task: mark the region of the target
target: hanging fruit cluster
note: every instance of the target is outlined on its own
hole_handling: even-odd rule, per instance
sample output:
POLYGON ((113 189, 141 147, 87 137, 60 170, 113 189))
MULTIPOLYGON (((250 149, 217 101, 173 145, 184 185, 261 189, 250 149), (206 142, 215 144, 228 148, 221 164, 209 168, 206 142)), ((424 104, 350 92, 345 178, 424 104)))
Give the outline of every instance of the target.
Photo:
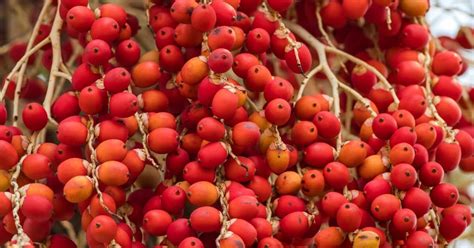
POLYGON ((307 0, 202 0, 146 1, 141 14, 153 36, 156 48, 146 52, 134 38, 140 28, 140 16, 130 14, 125 6, 112 3, 92 7, 87 0, 45 0, 29 41, 12 44, 8 52, 15 65, 3 82, 0 101, 0 243, 20 247, 33 247, 39 244, 49 247, 168 247, 189 248, 212 247, 356 247, 442 247, 459 237, 471 222, 470 200, 447 177, 457 167, 466 172, 474 171, 474 91, 462 87, 456 77, 466 72, 467 64, 457 52, 459 47, 474 48, 474 29, 463 28, 456 39, 432 37, 424 17, 430 6, 428 0, 307 0), (28 74, 36 65, 48 71, 41 76, 28 74))

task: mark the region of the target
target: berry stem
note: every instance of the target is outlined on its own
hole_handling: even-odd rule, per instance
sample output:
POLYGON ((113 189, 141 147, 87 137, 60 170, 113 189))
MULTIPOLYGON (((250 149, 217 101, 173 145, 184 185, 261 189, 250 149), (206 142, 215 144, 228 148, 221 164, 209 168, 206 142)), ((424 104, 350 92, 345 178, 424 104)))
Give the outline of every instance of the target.
POLYGON ((11 200, 13 209, 12 212, 14 218, 15 226, 17 230, 17 242, 19 247, 23 247, 27 243, 30 241, 29 237, 27 236, 22 227, 19 212, 22 202, 22 198, 24 197, 19 189, 19 184, 18 186, 17 180, 21 172, 23 162, 27 156, 27 155, 32 154, 38 135, 38 132, 34 132, 31 136, 28 145, 26 154, 22 156, 18 163, 16 165, 13 173, 10 180, 10 183, 12 187, 13 193, 11 200))
MULTIPOLYGON (((53 123, 57 125, 56 121, 51 117, 51 104, 54 91, 56 86, 57 76, 56 74, 60 72, 59 68, 62 63, 61 50, 61 39, 60 35, 61 29, 63 25, 63 21, 61 17, 59 8, 57 8, 56 13, 49 37, 50 37, 51 41, 52 49, 52 61, 50 73, 49 78, 47 85, 48 85, 44 101, 43 100, 43 105, 48 115, 49 120, 53 123)), ((60 0, 58 0, 58 4, 60 4, 60 0)))
POLYGON ((89 130, 87 144, 90 151, 90 155, 91 173, 93 184, 96 190, 99 201, 101 205, 107 213, 118 218, 118 219, 122 219, 122 217, 112 212, 104 202, 103 197, 103 195, 99 187, 98 174, 98 168, 97 164, 99 163, 96 156, 96 152, 94 147, 94 143, 96 138, 95 131, 95 127, 93 118, 89 115, 88 126, 88 132, 89 130))
MULTIPOLYGON (((427 44, 424 50, 424 61, 423 65, 425 69, 426 74, 425 83, 425 97, 428 103, 428 107, 430 111, 436 120, 436 121, 442 128, 446 134, 449 140, 454 140, 455 135, 452 127, 448 126, 444 120, 439 114, 433 102, 433 95, 431 86, 432 84, 432 79, 430 69, 432 61, 431 55, 429 49, 429 44, 427 44)), ((422 17, 416 20, 421 24, 426 27, 426 22, 422 17)))
POLYGON ((307 87, 309 80, 315 75, 320 72, 323 68, 321 64, 319 64, 319 65, 315 67, 306 75, 307 77, 302 81, 296 97, 294 103, 296 104, 297 101, 302 97, 306 87, 307 87))

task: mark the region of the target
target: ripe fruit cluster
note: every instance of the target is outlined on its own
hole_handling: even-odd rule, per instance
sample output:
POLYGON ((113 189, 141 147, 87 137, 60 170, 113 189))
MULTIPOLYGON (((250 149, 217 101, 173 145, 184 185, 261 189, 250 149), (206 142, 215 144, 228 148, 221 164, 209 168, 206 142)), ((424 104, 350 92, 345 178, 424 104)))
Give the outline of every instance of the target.
POLYGON ((153 243, 154 247, 198 248, 203 247, 366 247, 441 247, 460 236, 471 222, 471 214, 462 197, 463 192, 447 180, 447 175, 458 167, 467 172, 474 170, 473 90, 468 94, 455 78, 466 70, 462 57, 455 50, 436 46, 456 42, 466 48, 473 48, 472 40, 461 34, 453 41, 445 37, 438 43, 424 23, 424 16, 429 7, 429 0, 351 0, 305 1, 279 0, 147 1, 146 12, 147 24, 154 36, 157 49, 145 52, 134 38, 140 28, 137 18, 118 5, 110 3, 91 8, 87 0, 46 0, 41 15, 56 12, 53 18, 38 18, 38 30, 25 46, 11 46, 10 56, 18 64, 5 80, 1 98, 13 99, 13 111, 0 102, 0 242, 30 247, 39 242, 51 247, 107 247, 111 245, 139 248, 153 243), (50 72, 47 86, 37 79, 24 80, 24 70, 36 55, 50 72), (54 233, 70 220, 79 220, 78 232, 85 232, 85 240, 76 239, 73 228, 67 228, 69 237, 54 233), (290 12, 297 12, 296 20, 283 19, 290 12), (316 87, 317 93, 304 92, 308 84, 316 87), (19 97, 26 101, 19 118, 19 97), (25 128, 18 128, 19 119, 25 128))

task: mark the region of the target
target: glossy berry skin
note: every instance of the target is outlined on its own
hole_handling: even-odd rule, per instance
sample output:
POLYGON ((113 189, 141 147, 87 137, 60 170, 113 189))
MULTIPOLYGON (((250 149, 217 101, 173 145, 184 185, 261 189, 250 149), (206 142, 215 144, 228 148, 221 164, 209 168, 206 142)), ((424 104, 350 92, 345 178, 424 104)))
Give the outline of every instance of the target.
POLYGON ((389 194, 383 194, 374 199, 374 200, 371 205, 371 211, 375 218, 376 218, 383 221, 390 220, 396 212, 400 207, 400 200, 393 195, 389 194))
POLYGON ((318 129, 318 135, 328 139, 332 139, 338 135, 341 129, 341 125, 340 122, 334 114, 330 112, 326 111, 322 111, 318 113, 314 117, 313 121, 318 129))
POLYGON ((95 17, 93 11, 90 9, 86 7, 82 6, 77 6, 70 9, 67 14, 66 23, 71 27, 79 32, 84 33, 88 31, 91 27, 94 21, 95 21, 95 17))
POLYGON ((90 41, 85 48, 83 59, 84 62, 96 66, 105 65, 112 56, 112 52, 110 47, 108 43, 102 40, 98 39, 90 41))
POLYGON ((290 118, 291 111, 291 107, 288 102, 283 99, 279 98, 278 98, 269 102, 265 108, 265 115, 267 120, 271 123, 277 125, 284 125, 290 118))
POLYGON ((156 236, 158 236, 166 234, 167 227, 172 223, 172 219, 170 215, 166 212, 162 210, 151 210, 146 213, 143 218, 143 228, 150 234, 156 236))
POLYGON ((379 114, 379 115, 375 117, 372 123, 372 128, 375 135, 379 138, 385 140, 389 139, 392 135, 397 129, 397 124, 395 119, 389 114, 379 114))
POLYGON ((443 51, 436 54, 433 59, 432 69, 435 74, 438 75, 453 76, 457 74, 461 71, 462 67, 462 59, 457 53, 449 51, 443 51))
POLYGON ((126 90, 129 86, 131 82, 131 76, 129 72, 125 68, 119 67, 111 70, 106 73, 104 77, 104 85, 105 89, 111 93, 117 93, 126 90))
POLYGON ((362 218, 361 212, 358 206, 352 203, 346 203, 342 205, 341 205, 337 211, 336 219, 337 221, 338 226, 343 230, 347 232, 351 232, 359 228, 360 224, 361 224, 362 218))
POLYGON ((168 128, 158 128, 154 130, 148 135, 148 144, 150 148, 153 152, 160 153, 160 154, 169 153, 176 150, 178 146, 178 134, 174 129, 168 128))
POLYGON ((120 27, 118 23, 113 19, 109 17, 102 17, 96 20, 95 20, 91 27, 91 31, 90 31, 92 39, 97 39, 102 40, 108 43, 110 43, 119 38, 120 32, 120 27))
POLYGON ((210 31, 215 25, 216 23, 216 13, 214 9, 209 5, 205 4, 201 4, 195 8, 194 9, 191 16, 191 23, 192 27, 199 31, 204 32, 210 31))
POLYGON ((257 28, 250 31, 247 36, 246 45, 247 48, 251 53, 258 54, 265 52, 270 46, 270 36, 267 31, 261 28, 257 28))
POLYGON ((105 215, 99 215, 92 220, 89 226, 88 230, 93 238, 96 242, 107 243, 109 243, 114 237, 117 230, 117 225, 114 220, 110 217, 105 215))
POLYGON ((430 196, 434 204, 439 207, 446 208, 451 206, 455 204, 457 201, 459 197, 459 193, 457 188, 453 185, 448 183, 441 183, 433 188, 430 193, 430 196))
POLYGON ((131 116, 137 112, 138 108, 138 101, 137 97, 133 94, 129 92, 123 92, 115 94, 110 98, 110 111, 111 115, 116 117, 125 118, 131 116))
POLYGON ((407 190, 414 186, 416 182, 417 178, 417 173, 414 167, 409 164, 402 163, 395 166, 392 169, 390 178, 393 185, 400 190, 407 190))
POLYGON ((402 204, 403 208, 407 208, 411 210, 415 213, 418 218, 422 216, 428 212, 432 204, 431 201, 430 196, 425 192, 419 188, 414 187, 406 191, 404 198, 402 200, 402 204))
POLYGON ((48 117, 46 112, 42 105, 41 105, 37 103, 31 103, 27 105, 26 106, 22 112, 22 116, 23 122, 27 128, 33 131, 38 131, 44 128, 48 122, 48 117))

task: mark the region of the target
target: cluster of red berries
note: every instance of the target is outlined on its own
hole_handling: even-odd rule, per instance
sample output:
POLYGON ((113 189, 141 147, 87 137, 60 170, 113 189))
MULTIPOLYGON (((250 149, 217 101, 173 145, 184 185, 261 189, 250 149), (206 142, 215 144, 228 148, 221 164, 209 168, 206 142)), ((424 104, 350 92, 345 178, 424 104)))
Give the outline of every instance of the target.
MULTIPOLYGON (((28 247, 39 241, 50 247, 76 247, 78 240, 55 233, 62 228, 59 223, 78 219, 88 247, 107 247, 111 245, 138 248, 152 244, 156 247, 198 248, 209 247, 356 247, 437 247, 458 238, 471 222, 470 208, 462 203, 462 193, 444 177, 458 167, 465 171, 474 171, 474 131, 471 112, 462 113, 474 101, 474 91, 469 95, 455 78, 467 69, 452 43, 468 48, 474 48, 464 31, 455 40, 445 37, 437 44, 422 19, 429 7, 429 0, 331 0, 327 1, 257 0, 172 1, 152 0, 147 7, 148 26, 154 35, 157 49, 145 53, 133 38, 139 29, 138 19, 116 4, 104 4, 93 11, 86 0, 58 0, 57 12, 68 40, 60 49, 63 61, 72 57, 72 40, 84 48, 65 90, 60 92, 49 110, 40 104, 48 90, 40 79, 28 79, 21 89, 21 98, 28 101, 21 112, 21 119, 28 132, 5 124, 8 119, 7 105, 0 105, 0 243, 19 243, 28 247), (291 27, 282 16, 292 16, 293 10, 304 33, 324 40, 321 52, 291 27), (349 88, 344 92, 330 92, 325 79, 349 88), (304 95, 302 88, 313 82, 320 91, 304 95), (343 123, 338 109, 346 107, 343 123)), ((54 59, 54 47, 46 46, 39 52, 44 67, 50 70, 54 59)), ((27 44, 11 46, 10 58, 20 63, 27 52, 27 44)), ((38 44, 53 31, 51 25, 42 23, 34 44, 38 44)), ((11 79, 6 91, 7 98, 14 99, 15 83, 11 79)))

